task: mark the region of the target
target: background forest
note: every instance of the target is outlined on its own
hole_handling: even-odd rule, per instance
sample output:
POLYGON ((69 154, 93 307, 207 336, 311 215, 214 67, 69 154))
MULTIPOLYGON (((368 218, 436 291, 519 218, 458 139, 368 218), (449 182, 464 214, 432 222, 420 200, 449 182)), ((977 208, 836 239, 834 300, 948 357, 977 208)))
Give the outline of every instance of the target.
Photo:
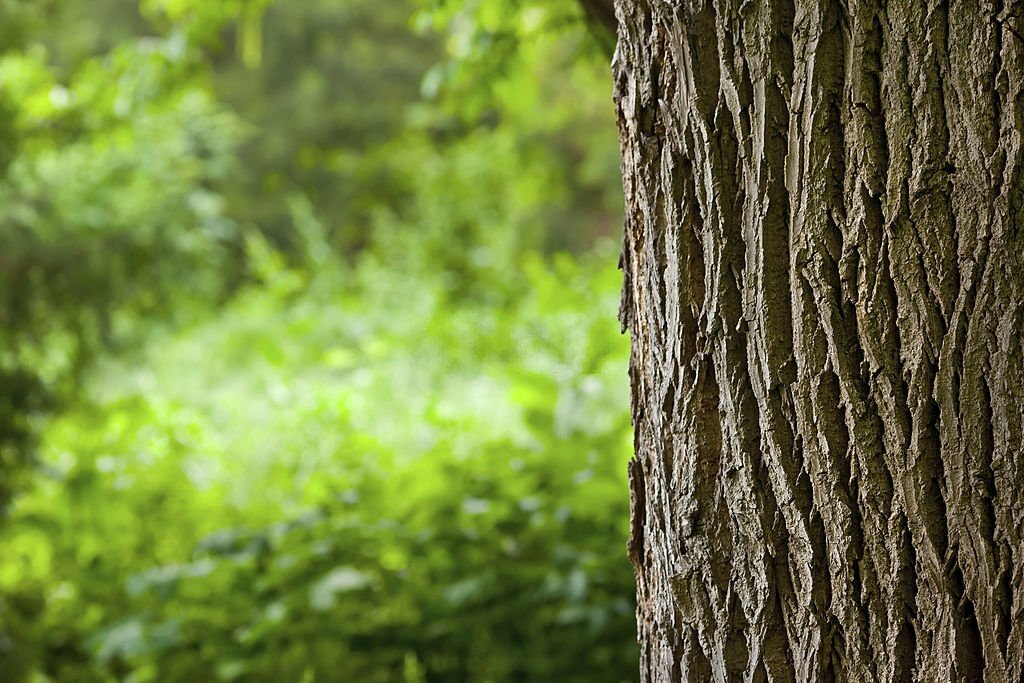
POLYGON ((626 366, 628 346, 615 321, 620 277, 615 269, 621 200, 606 37, 585 22, 575 3, 491 0, 420 4, 398 0, 0 0, 0 682, 620 681, 637 676, 632 572, 623 550, 628 517, 624 467, 630 451, 626 366))

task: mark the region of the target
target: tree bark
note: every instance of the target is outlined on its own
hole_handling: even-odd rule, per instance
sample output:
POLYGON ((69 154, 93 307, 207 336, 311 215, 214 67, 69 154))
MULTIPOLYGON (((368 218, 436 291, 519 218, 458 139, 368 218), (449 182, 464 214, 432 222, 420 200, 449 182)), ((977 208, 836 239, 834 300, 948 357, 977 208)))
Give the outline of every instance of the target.
POLYGON ((1024 681, 1024 348, 1024 86, 1024 2, 1016 0, 616 0, 619 40, 614 65, 626 202, 622 323, 630 332, 636 457, 630 466, 632 520, 629 553, 636 569, 642 677, 645 681, 1024 681))

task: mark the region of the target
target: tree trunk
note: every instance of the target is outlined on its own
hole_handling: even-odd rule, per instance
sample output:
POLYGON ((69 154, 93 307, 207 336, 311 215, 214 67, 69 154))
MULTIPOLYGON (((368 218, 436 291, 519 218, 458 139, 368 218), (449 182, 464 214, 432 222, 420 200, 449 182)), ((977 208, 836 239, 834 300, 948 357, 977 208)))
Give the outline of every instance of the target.
POLYGON ((1024 183, 1024 2, 1017 0, 616 0, 619 42, 614 63, 626 199, 622 322, 630 331, 636 457, 630 466, 633 522, 628 551, 636 569, 642 676, 645 681, 1021 681, 1024 676, 1024 348, 1024 183))

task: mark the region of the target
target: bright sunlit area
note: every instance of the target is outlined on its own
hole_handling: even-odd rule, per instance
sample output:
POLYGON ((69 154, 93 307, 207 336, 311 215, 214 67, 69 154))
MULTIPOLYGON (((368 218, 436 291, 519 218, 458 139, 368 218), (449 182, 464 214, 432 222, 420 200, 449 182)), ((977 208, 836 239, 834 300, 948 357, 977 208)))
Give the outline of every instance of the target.
POLYGON ((633 570, 626 555, 629 513, 626 464, 630 456, 628 338, 620 334, 618 255, 623 206, 607 34, 575 3, 493 0, 0 0, 0 682, 9 683, 161 682, 351 683, 632 681, 638 674, 633 570))

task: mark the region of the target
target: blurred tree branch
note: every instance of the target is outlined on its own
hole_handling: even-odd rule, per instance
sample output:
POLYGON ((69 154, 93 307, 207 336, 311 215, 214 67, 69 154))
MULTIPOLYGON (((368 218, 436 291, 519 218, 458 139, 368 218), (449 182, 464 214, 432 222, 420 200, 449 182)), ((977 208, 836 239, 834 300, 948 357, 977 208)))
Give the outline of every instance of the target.
POLYGON ((617 22, 614 10, 613 0, 578 0, 583 9, 592 32, 606 53, 609 57, 614 50, 616 39, 617 22))

